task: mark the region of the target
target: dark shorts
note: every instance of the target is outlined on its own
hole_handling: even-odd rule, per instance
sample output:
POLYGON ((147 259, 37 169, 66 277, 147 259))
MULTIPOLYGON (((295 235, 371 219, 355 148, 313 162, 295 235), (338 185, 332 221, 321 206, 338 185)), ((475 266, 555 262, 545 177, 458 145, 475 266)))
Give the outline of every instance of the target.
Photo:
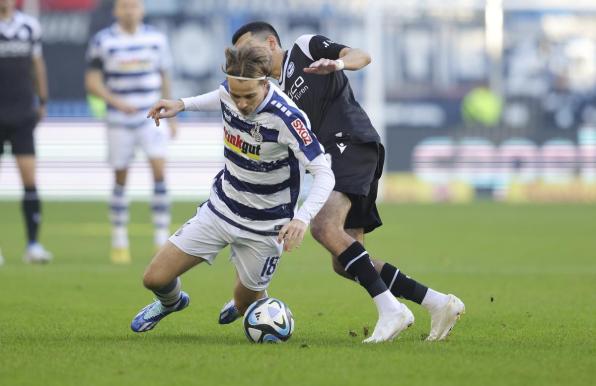
POLYGON ((31 117, 23 120, 12 122, 7 122, 0 120, 0 155, 3 154, 5 142, 9 142, 11 146, 11 151, 13 155, 35 155, 35 147, 33 133, 37 123, 35 118, 31 117))
POLYGON ((378 190, 378 183, 383 171, 384 159, 384 146, 379 143, 360 143, 339 142, 326 148, 327 153, 331 155, 332 167, 336 182, 334 190, 346 194, 349 198, 352 205, 343 228, 350 229, 363 228, 365 233, 370 232, 383 224, 376 206, 376 201, 378 190))

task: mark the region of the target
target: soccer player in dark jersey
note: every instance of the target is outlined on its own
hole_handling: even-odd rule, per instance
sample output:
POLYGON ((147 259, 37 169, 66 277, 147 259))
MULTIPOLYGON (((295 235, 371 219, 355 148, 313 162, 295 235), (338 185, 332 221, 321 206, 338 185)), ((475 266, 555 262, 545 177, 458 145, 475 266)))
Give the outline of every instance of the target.
POLYGON ((26 226, 28 244, 23 259, 30 263, 45 263, 51 261, 52 255, 37 241, 41 217, 41 209, 40 200, 37 193, 35 168, 36 164, 34 140, 33 133, 37 123, 45 116, 48 93, 45 64, 42 56, 41 37, 41 30, 37 20, 16 10, 14 0, 0 0, 0 157, 3 152, 5 143, 10 143, 12 153, 15 157, 24 187, 24 195, 22 201, 22 210, 26 226))
MULTIPOLYGON (((399 312, 386 312, 384 295, 389 291, 394 295, 420 304, 431 313, 431 330, 427 340, 443 340, 464 311, 464 303, 453 295, 446 295, 425 286, 406 275, 390 263, 370 258, 363 245, 364 235, 382 224, 376 205, 378 181, 381 176, 384 162, 384 150, 378 134, 372 125, 366 113, 355 99, 348 80, 342 70, 359 70, 370 63, 370 56, 362 50, 345 46, 320 35, 301 35, 289 50, 283 50, 278 34, 271 25, 263 22, 252 22, 238 29, 233 36, 233 44, 240 47, 246 44, 266 47, 271 53, 273 62, 272 77, 278 79, 280 86, 300 108, 306 112, 311 122, 313 130, 331 158, 336 184, 328 200, 311 224, 311 234, 331 253, 334 270, 344 277, 355 280, 368 291, 379 309, 379 321, 369 342, 376 342, 393 339, 402 329, 404 321, 409 319, 409 311, 404 305, 399 312), (387 336, 384 332, 392 329, 381 327, 387 321, 387 314, 401 321, 395 322, 396 330, 387 336)), ((150 114, 159 113, 159 117, 169 117, 184 109, 181 101, 161 101, 150 110, 150 114)), ((220 316, 220 323, 229 323, 237 317, 233 303, 227 303, 220 316)))

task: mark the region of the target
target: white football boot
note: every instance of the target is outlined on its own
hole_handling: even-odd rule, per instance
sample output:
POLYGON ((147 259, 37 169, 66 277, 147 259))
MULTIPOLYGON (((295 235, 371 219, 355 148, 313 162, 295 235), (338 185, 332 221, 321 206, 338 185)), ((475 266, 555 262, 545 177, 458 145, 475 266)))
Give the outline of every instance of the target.
POLYGON ((460 299, 449 293, 449 299, 445 305, 437 310, 431 312, 431 329, 429 335, 426 340, 431 341, 443 340, 447 337, 457 321, 465 311, 465 305, 460 299))
POLYGON ((29 245, 26 250, 23 256, 23 260, 27 263, 36 264, 42 264, 49 263, 52 259, 52 254, 48 251, 39 243, 34 243, 29 245))
POLYGON ((363 341, 363 343, 378 343, 392 340, 404 330, 411 326, 414 322, 414 316, 407 306, 403 303, 399 303, 400 309, 395 312, 385 313, 381 314, 373 332, 371 336, 363 341))

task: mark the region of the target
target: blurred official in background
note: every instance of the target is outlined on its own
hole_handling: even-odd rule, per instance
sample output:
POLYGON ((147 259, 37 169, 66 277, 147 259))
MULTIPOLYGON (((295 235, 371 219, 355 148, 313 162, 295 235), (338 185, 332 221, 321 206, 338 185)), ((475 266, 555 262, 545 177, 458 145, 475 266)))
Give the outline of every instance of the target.
POLYGON ((52 255, 38 242, 38 237, 41 220, 41 205, 36 186, 36 167, 35 146, 33 133, 38 122, 45 117, 48 92, 45 66, 42 53, 41 36, 41 29, 37 20, 32 17, 15 10, 15 0, 0 0, 0 157, 3 153, 5 143, 9 143, 20 173, 24 189, 22 204, 23 215, 25 220, 28 244, 23 258, 26 263, 45 263, 51 261, 52 255))

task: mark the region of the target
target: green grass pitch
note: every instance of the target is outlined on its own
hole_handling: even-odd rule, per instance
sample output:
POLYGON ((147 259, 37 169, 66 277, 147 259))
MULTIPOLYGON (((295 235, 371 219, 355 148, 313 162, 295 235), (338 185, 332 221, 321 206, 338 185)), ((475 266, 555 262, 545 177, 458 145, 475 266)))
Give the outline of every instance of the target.
MULTIPOLYGON (((134 263, 128 267, 109 264, 109 228, 106 203, 45 203, 42 240, 55 255, 55 261, 45 267, 22 264, 24 237, 18 202, 0 202, 0 246, 7 261, 0 269, 0 385, 359 385, 593 385, 596 378, 596 205, 540 205, 512 206, 489 203, 462 205, 384 205, 381 209, 386 224, 367 238, 367 248, 374 256, 391 261, 409 275, 441 291, 456 293, 466 303, 467 311, 447 342, 429 343, 423 340, 429 329, 429 316, 419 306, 409 303, 417 322, 394 342, 376 345, 362 345, 363 327, 373 328, 377 313, 365 290, 333 274, 327 254, 309 237, 298 251, 283 256, 269 293, 287 302, 296 317, 296 333, 286 345, 252 345, 247 341, 239 323, 220 327, 216 321, 221 305, 230 298, 235 273, 224 252, 213 266, 202 265, 183 276, 183 287, 191 296, 190 308, 164 319, 154 331, 138 335, 129 331, 130 318, 153 298, 142 286, 141 275, 152 254, 152 232, 147 204, 133 204, 130 233, 134 263)), ((175 227, 195 212, 193 203, 175 203, 173 223, 175 227)))

